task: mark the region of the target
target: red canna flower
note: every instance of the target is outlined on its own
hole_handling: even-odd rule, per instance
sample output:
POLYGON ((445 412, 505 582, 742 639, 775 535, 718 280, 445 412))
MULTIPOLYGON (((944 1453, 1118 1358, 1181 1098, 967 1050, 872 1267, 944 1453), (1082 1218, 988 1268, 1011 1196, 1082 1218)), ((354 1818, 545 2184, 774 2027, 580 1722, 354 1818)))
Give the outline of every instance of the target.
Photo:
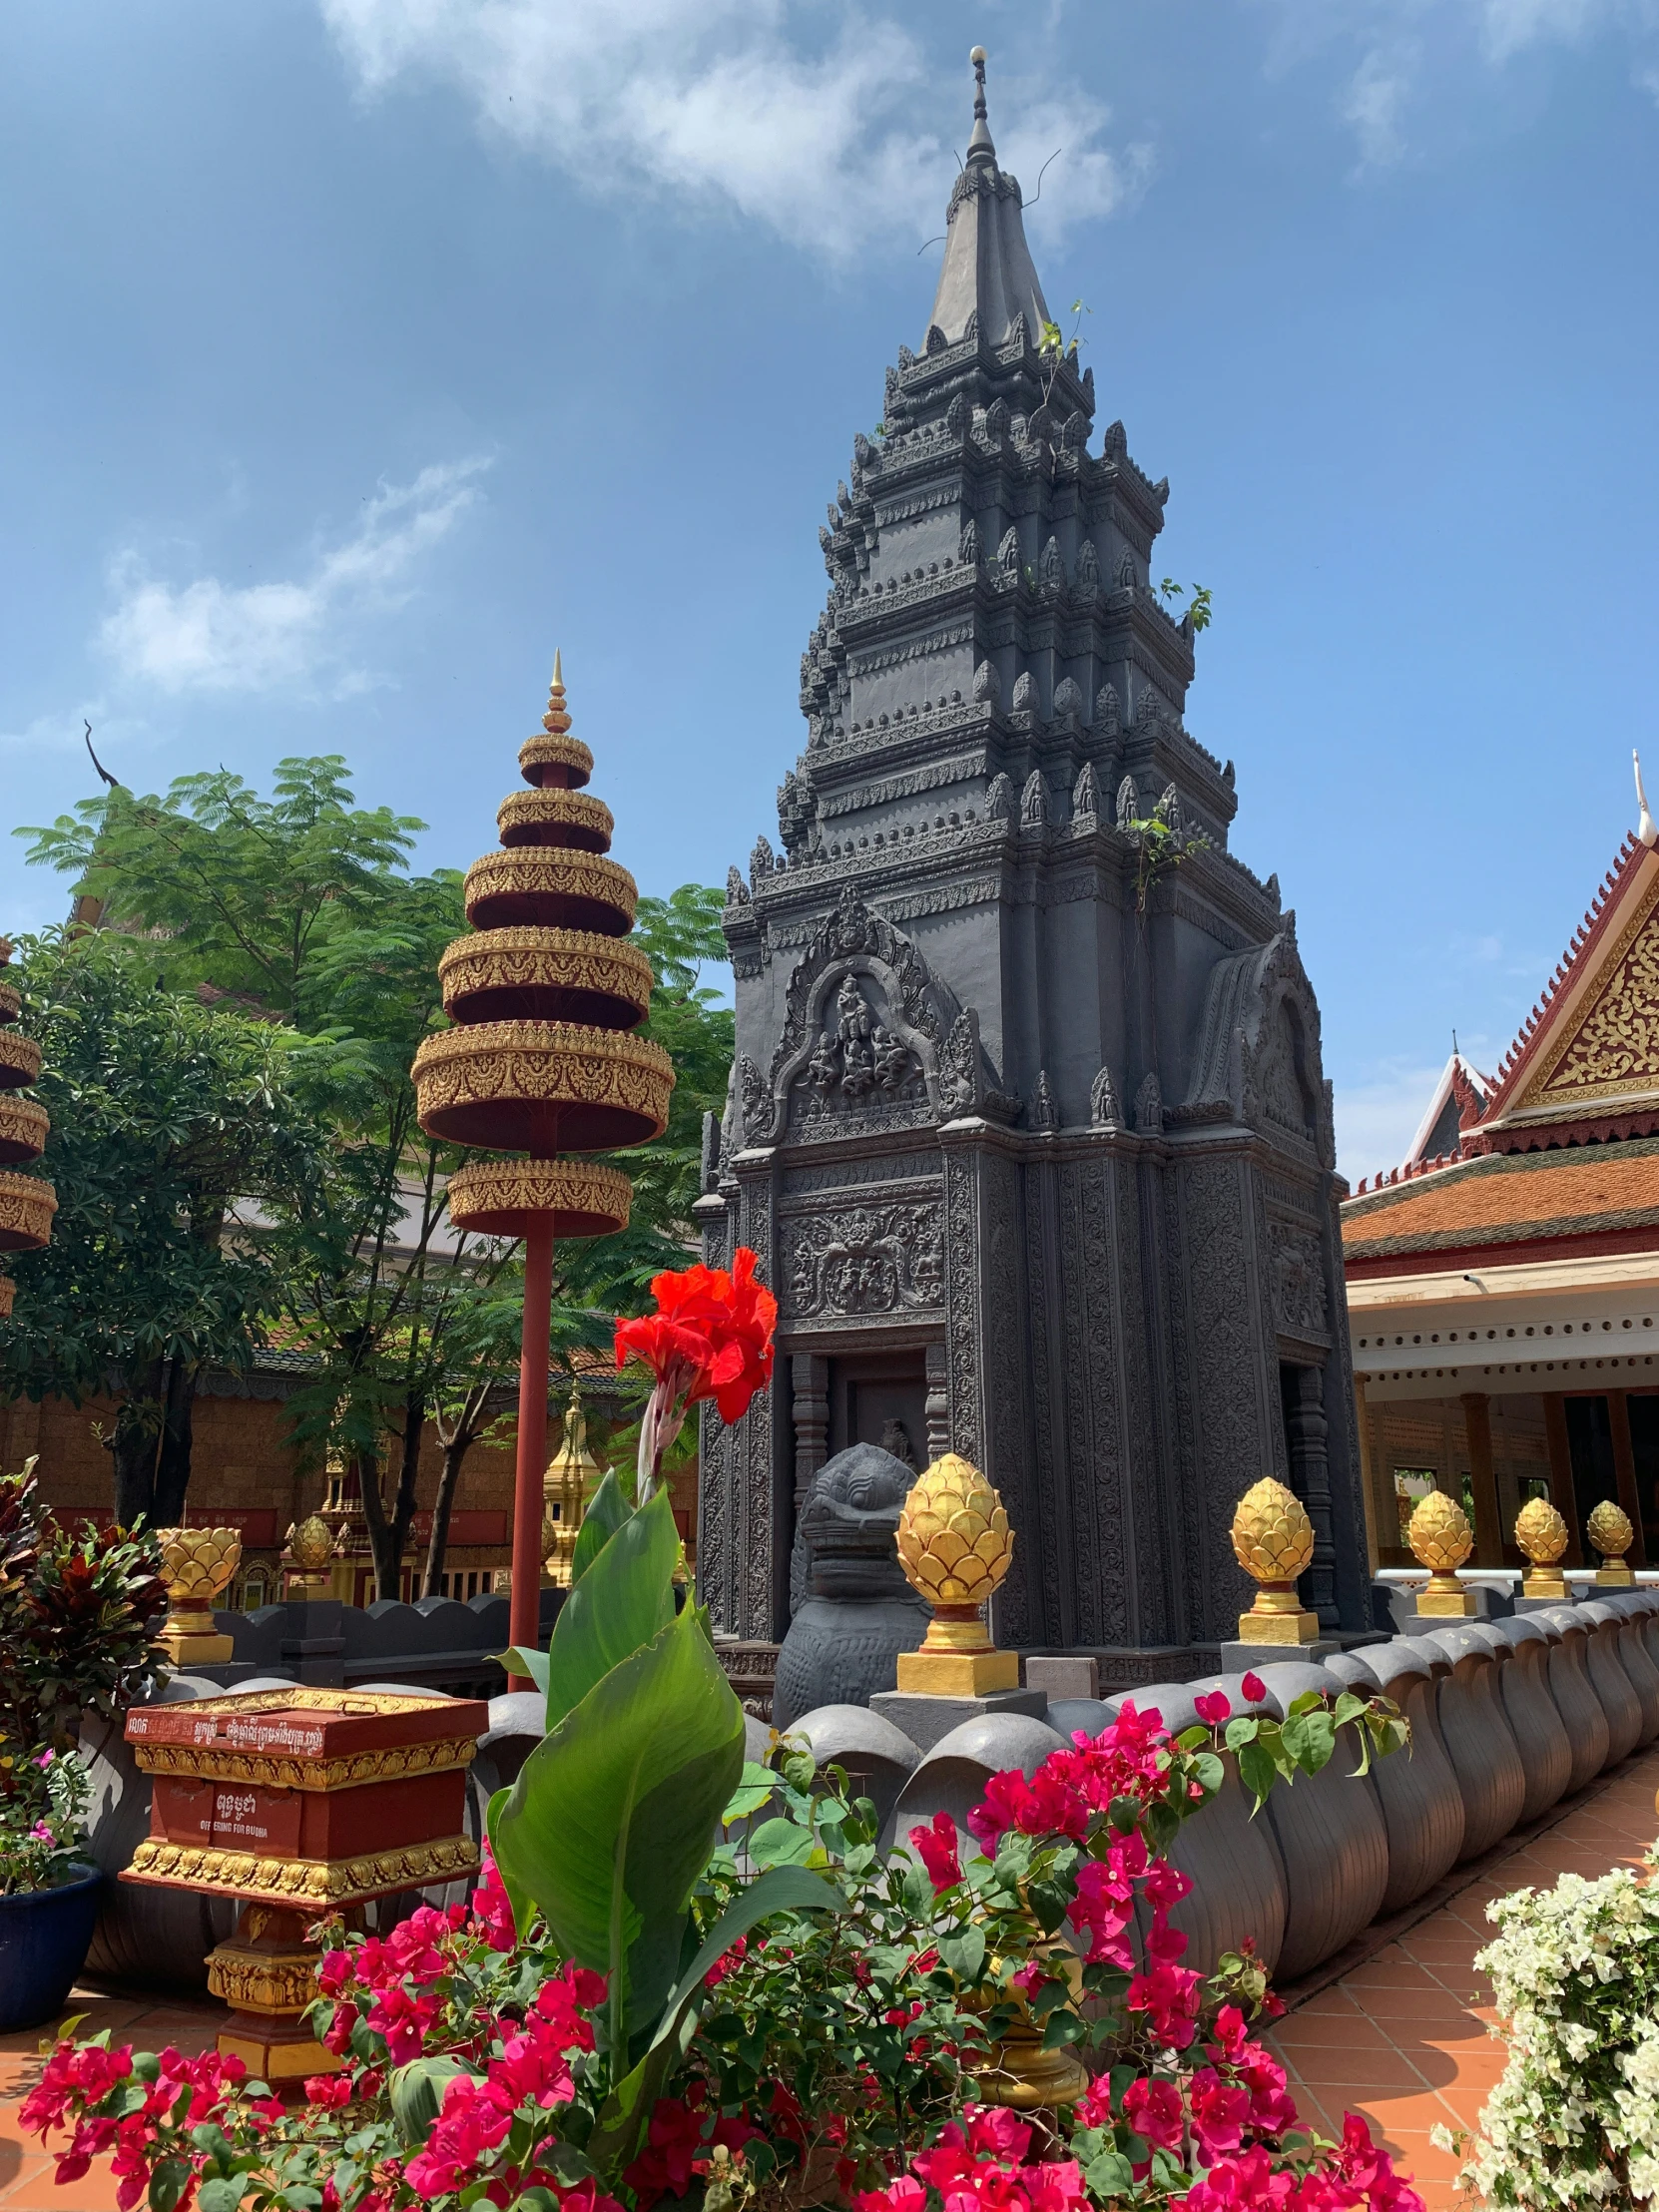
POLYGON ((736 1422, 772 1377, 777 1303, 772 1293, 756 1279, 757 1256, 746 1247, 735 1252, 732 1273, 698 1264, 682 1272, 660 1274, 651 1283, 658 1311, 653 1315, 619 1321, 614 1335, 618 1369, 634 1356, 657 1378, 641 1427, 638 1501, 643 1504, 654 1487, 663 1457, 691 1405, 713 1398, 724 1423, 736 1422))

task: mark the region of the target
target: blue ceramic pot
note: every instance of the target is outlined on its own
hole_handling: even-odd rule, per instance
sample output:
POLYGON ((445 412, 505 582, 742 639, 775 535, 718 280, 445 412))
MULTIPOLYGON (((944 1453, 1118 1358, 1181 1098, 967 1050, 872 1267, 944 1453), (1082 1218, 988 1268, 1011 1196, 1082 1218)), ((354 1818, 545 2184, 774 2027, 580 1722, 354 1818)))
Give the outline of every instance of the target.
POLYGON ((60 2013, 90 1948, 104 1875, 89 1868, 58 1888, 0 1897, 0 2033, 47 2023, 60 2013))

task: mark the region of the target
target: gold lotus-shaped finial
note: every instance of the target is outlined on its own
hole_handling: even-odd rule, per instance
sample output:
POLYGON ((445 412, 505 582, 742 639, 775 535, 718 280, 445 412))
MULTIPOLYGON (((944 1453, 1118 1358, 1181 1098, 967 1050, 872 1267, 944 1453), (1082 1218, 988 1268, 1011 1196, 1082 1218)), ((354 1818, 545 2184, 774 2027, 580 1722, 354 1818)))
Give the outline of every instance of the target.
POLYGON ((906 1495, 895 1533, 899 1561, 907 1580, 934 1613, 920 1651, 898 1655, 897 1680, 900 1691, 976 1697, 1019 1686, 1019 1655, 995 1650, 980 1611, 1004 1579, 1012 1562, 1014 1536, 996 1489, 976 1467, 958 1453, 946 1453, 927 1467, 906 1495))
POLYGON ((320 1515, 313 1513, 289 1528, 286 1538, 286 1547, 296 1566, 306 1575, 316 1575, 328 1565, 334 1549, 334 1532, 320 1515))
POLYGON ((1408 1546, 1419 1563, 1437 1575, 1452 1574, 1467 1557, 1474 1542, 1469 1522, 1460 1505, 1442 1491, 1434 1490, 1425 1495, 1414 1509, 1407 1530, 1408 1546))
POLYGON ((1455 1570, 1466 1560, 1473 1545, 1473 1534, 1467 1517, 1455 1499, 1436 1489, 1423 1497, 1413 1511, 1406 1530, 1408 1547, 1420 1564, 1430 1570, 1426 1586, 1415 1594, 1417 1613, 1433 1616, 1469 1617, 1477 1610, 1474 1596, 1462 1587, 1455 1570))
POLYGON ((1598 1585, 1624 1586, 1633 1582, 1633 1576, 1624 1556, 1634 1541, 1634 1528, 1629 1516, 1614 1501, 1604 1499, 1593 1508, 1585 1524, 1585 1534, 1603 1561, 1597 1576, 1598 1585))
POLYGON ((242 1558, 241 1532, 231 1527, 176 1527, 157 1530, 170 1609, 157 1643, 176 1665, 223 1663, 233 1657, 233 1638, 217 1633, 212 1608, 214 1598, 230 1583, 242 1558))
POLYGON ((1536 1565, 1549 1565, 1558 1560, 1566 1550, 1570 1538, 1566 1522, 1552 1503, 1546 1498, 1534 1496, 1521 1508, 1514 1526, 1515 1542, 1524 1555, 1536 1565))
POLYGON ((1231 1526, 1231 1541, 1239 1563, 1259 1585, 1252 1609, 1239 1616, 1239 1641, 1252 1644, 1302 1646, 1318 1639, 1318 1615, 1302 1606, 1295 1582, 1311 1563, 1315 1546, 1315 1529, 1303 1504, 1285 1484, 1267 1476, 1250 1488, 1238 1503, 1231 1526))
POLYGON ((913 1587, 931 1604, 980 1605, 995 1591, 1007 1574, 1012 1558, 1013 1536, 997 1491, 976 1467, 959 1454, 948 1453, 930 1464, 905 1496, 895 1538, 902 1569, 913 1587))
POLYGON ((1514 1525, 1514 1539, 1518 1547, 1531 1564, 1522 1584, 1523 1597, 1557 1601, 1566 1599, 1567 1588, 1557 1564, 1569 1544, 1569 1532, 1563 1516, 1547 1498, 1535 1495, 1522 1506, 1514 1525))
POLYGON ((1256 1483, 1238 1502, 1230 1532, 1237 1559, 1246 1572, 1262 1584, 1294 1581, 1312 1562, 1316 1532, 1303 1504, 1286 1485, 1269 1476, 1256 1483))

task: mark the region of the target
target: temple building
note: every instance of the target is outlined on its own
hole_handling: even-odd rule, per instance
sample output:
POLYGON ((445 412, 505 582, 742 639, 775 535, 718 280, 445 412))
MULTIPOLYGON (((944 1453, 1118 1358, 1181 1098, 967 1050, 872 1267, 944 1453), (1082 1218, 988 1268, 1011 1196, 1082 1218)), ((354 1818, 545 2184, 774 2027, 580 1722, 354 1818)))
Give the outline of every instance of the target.
POLYGON ((1610 1496, 1623 1506, 1636 1529, 1632 1565, 1659 1564, 1659 850, 1644 803, 1639 830, 1626 840, 1576 935, 1493 1080, 1453 1057, 1406 1161, 1341 1209, 1350 1325, 1375 1560, 1382 1565, 1408 1564, 1400 1533, 1412 1499, 1436 1486, 1462 1499, 1475 1527, 1477 1565, 1521 1564, 1511 1538, 1516 1511, 1531 1494, 1550 1496, 1572 1532, 1567 1564, 1586 1564, 1582 1528, 1592 1506, 1610 1496))
POLYGON ((899 347, 875 438, 859 434, 820 534, 830 589, 801 665, 807 745, 779 791, 778 828, 729 878, 725 925, 736 971, 737 1056, 725 1120, 707 1131, 701 1222, 712 1263, 750 1245, 782 1304, 775 1383, 732 1430, 704 1421, 699 1583, 736 1668, 759 1675, 801 1592, 796 1516, 825 1457, 853 1442, 883 1443, 918 1466, 947 1447, 966 1454, 998 1484, 1017 1536, 993 1625, 1004 1646, 1097 1652, 1116 1683, 1202 1672, 1234 1625, 1244 1585, 1227 1537, 1235 1500, 1264 1473, 1293 1481, 1319 1536, 1306 1594, 1328 1627, 1369 1625, 1364 1511, 1341 1272, 1330 1092, 1321 1069, 1319 1011, 1280 892, 1228 850, 1236 778, 1182 720, 1195 662, 1193 625, 1166 612, 1151 563, 1170 488, 1137 467, 1117 420, 1096 439, 1094 375, 1054 339, 1015 180, 998 165, 979 78, 966 162, 950 196, 943 264, 918 352, 899 347))

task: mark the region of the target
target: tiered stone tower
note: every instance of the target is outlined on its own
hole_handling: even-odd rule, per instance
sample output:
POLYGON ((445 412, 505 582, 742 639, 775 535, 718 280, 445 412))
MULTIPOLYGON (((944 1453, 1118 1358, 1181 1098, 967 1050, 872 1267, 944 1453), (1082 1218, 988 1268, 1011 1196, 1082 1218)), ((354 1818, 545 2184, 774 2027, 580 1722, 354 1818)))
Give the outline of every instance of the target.
MULTIPOLYGON (((0 977, 0 1254, 43 1249, 49 1242, 57 1202, 53 1186, 38 1176, 7 1171, 41 1157, 49 1131, 49 1116, 39 1102, 17 1095, 38 1080, 41 1068, 41 1046, 16 1029, 22 999, 16 987, 0 977)), ((16 1285, 0 1274, 0 1321, 11 1315, 16 1285)), ((13 945, 0 937, 0 970, 9 963, 13 945)))
POLYGON ((1320 1541, 1305 1589, 1325 1622, 1361 1626, 1366 1567, 1335 1200, 1333 1133, 1316 1004, 1279 891, 1227 851, 1235 776, 1183 728, 1194 634, 1161 606, 1150 564, 1169 489, 1137 468, 1117 421, 1092 451, 1093 373, 1040 346, 1048 314, 1023 234, 1019 185, 996 165, 978 50, 975 119, 922 348, 888 371, 880 439, 859 436, 821 535, 830 592, 801 667, 808 745, 778 794, 782 853, 759 836, 748 875, 730 871, 726 922, 737 978, 737 1059, 725 1122, 709 1134, 701 1215, 711 1261, 751 1244, 782 1304, 777 1381, 733 1431, 705 1421, 699 1578, 723 1634, 764 1644, 790 1617, 794 1516, 826 1453, 862 1439, 906 1449, 917 1465, 951 1447, 996 1483, 1020 1538, 994 1626, 1002 1645, 1101 1650, 1120 1681, 1199 1664, 1229 1635, 1246 1591, 1227 1536, 1236 1497, 1262 1474, 1286 1476, 1307 1502, 1320 1541), (1174 834, 1158 843, 1138 828, 1157 808, 1174 834))
POLYGON ((547 715, 518 755, 529 791, 508 797, 497 814, 502 848, 476 861, 465 878, 466 911, 475 931, 450 945, 439 962, 444 1006, 454 1026, 422 1040, 413 1068, 420 1125, 428 1134, 462 1145, 515 1150, 529 1157, 470 1162, 449 1178, 448 1209, 455 1226, 481 1235, 525 1238, 526 1278, 515 1496, 511 1632, 515 1645, 535 1646, 541 1562, 552 1255, 554 1238, 597 1236, 627 1227, 632 1189, 625 1174, 596 1162, 554 1157, 561 1150, 612 1150, 649 1141, 664 1130, 675 1073, 662 1047, 631 1034, 648 1012, 653 973, 644 952, 626 942, 638 898, 634 878, 607 855, 614 820, 603 802, 585 794, 594 756, 571 732, 558 656, 547 715))

